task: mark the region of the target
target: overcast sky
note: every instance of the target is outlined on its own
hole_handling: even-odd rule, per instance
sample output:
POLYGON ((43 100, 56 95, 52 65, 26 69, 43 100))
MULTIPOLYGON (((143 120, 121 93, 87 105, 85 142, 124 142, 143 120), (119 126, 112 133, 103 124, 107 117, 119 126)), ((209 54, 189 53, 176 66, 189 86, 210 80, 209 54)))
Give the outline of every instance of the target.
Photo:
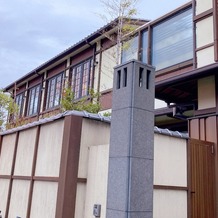
MULTIPOLYGON (((105 24, 97 14, 102 12, 103 9, 99 0, 0 0, 0 84, 0 88, 3 88, 15 81, 48 60, 69 47, 95 31, 105 24)), ((153 20, 170 11, 188 2, 188 0, 139 0, 138 7, 138 13, 137 17, 145 19, 153 20)))

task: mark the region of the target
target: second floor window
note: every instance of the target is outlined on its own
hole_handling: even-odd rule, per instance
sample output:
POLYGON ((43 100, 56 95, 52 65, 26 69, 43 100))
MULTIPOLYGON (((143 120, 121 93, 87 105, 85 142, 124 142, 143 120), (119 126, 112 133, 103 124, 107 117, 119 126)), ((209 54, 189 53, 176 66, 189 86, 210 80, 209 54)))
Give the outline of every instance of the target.
POLYGON ((47 94, 46 105, 46 109, 49 109, 54 107, 60 105, 60 103, 62 91, 63 73, 60 74, 52 78, 48 81, 47 94))
POLYGON ((15 99, 15 102, 18 106, 18 116, 22 116, 23 111, 24 97, 24 93, 20 93, 22 94, 18 94, 15 99))
POLYGON ((31 89, 30 89, 29 93, 28 106, 27 111, 27 115, 30 116, 36 114, 37 114, 38 110, 39 103, 40 89, 40 85, 39 85, 37 86, 36 86, 31 89))
POLYGON ((92 74, 92 70, 91 63, 92 63, 91 59, 89 60, 84 62, 76 66, 72 69, 72 78, 71 82, 72 90, 74 94, 74 98, 77 99, 78 99, 89 94, 89 90, 91 87, 92 74))
POLYGON ((156 70, 160 70, 180 63, 189 60, 193 59, 193 20, 192 10, 193 9, 189 8, 168 19, 154 26, 152 32, 152 65, 156 67, 156 70))

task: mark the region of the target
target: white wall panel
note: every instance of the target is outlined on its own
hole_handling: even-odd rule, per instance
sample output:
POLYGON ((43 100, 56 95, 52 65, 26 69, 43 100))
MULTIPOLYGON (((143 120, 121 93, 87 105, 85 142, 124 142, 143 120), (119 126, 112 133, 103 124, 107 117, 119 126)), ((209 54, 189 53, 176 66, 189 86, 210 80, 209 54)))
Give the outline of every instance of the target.
POLYGON ((109 143, 110 133, 110 127, 108 124, 101 122, 88 119, 83 119, 82 131, 81 140, 80 154, 79 163, 79 168, 78 177, 81 178, 87 178, 88 161, 89 149, 91 146, 103 144, 107 144, 109 143))
POLYGON ((212 46, 207 48, 206 48, 197 52, 197 66, 198 68, 209 65, 210 64, 211 64, 215 63, 214 58, 214 46, 212 46))
POLYGON ((11 135, 7 135, 3 136, 2 146, 0 156, 0 175, 10 175, 11 173, 12 164, 14 152, 16 136, 16 134, 9 134, 11 135))
POLYGON ((58 184, 55 182, 46 182, 36 181, 34 184, 33 194, 32 199, 31 212, 30 217, 33 218, 54 218, 55 216, 56 206, 57 196, 57 192, 58 184))
POLYGON ((206 11, 212 8, 213 6, 213 0, 196 0, 196 15, 197 15, 206 11))
POLYGON ((98 146, 91 146, 90 148, 88 169, 87 186, 86 198, 85 209, 85 214, 84 218, 88 218, 95 217, 91 214, 93 213, 93 208, 94 204, 101 204, 101 217, 106 217, 106 208, 107 184, 108 172, 109 150, 109 145, 100 145, 98 146))
POLYGON ((156 134, 155 133, 154 142, 154 184, 157 185, 181 186, 187 187, 187 155, 186 140, 178 138, 156 134))
POLYGON ((26 217, 27 207, 28 203, 29 191, 30 182, 29 181, 19 180, 14 180, 13 183, 11 197, 10 205, 9 210, 9 218, 22 217, 26 217))
POLYGON ((7 200, 8 196, 9 182, 9 180, 7 179, 0 179, 0 209, 2 213, 3 218, 5 217, 6 207, 7 200))
POLYGON ((31 176, 32 165, 33 159, 35 142, 36 138, 36 128, 30 128, 32 129, 25 130, 20 132, 17 150, 16 161, 15 166, 15 170, 14 175, 31 176))
POLYGON ((206 45, 214 42, 214 38, 213 21, 213 16, 211 16, 207 18, 200 21, 196 23, 196 47, 199 48, 206 45))
POLYGON ((153 218, 187 218, 187 193, 186 191, 166 190, 154 190, 154 204, 153 208, 154 208, 153 214, 153 218))
POLYGON ((37 157, 36 169, 35 174, 37 176, 51 176, 58 177, 59 175, 60 162, 62 146, 63 130, 63 119, 41 126, 39 141, 37 157))
POLYGON ((84 218, 84 217, 85 209, 84 211, 85 206, 86 190, 86 183, 78 183, 77 186, 76 200, 75 213, 75 218, 84 218))

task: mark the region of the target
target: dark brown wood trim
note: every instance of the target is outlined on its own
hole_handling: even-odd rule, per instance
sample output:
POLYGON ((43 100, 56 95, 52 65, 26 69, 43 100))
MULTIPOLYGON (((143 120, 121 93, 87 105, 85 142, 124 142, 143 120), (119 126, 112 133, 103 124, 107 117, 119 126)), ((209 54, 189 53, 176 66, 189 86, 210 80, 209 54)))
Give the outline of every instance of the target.
POLYGON ((90 76, 91 88, 92 89, 94 90, 94 83, 96 71, 95 72, 96 66, 96 45, 97 47, 96 43, 92 45, 93 47, 93 55, 92 60, 93 60, 91 64, 92 64, 92 66, 91 71, 93 71, 89 73, 93 76, 91 78, 90 76))
POLYGON ((154 189, 169 190, 175 190, 188 191, 188 187, 177 186, 173 186, 161 185, 154 185, 154 187, 153 185, 154 189))
POLYGON ((59 218, 68 217, 74 218, 75 216, 76 193, 77 189, 78 170, 79 164, 79 160, 80 146, 82 127, 82 122, 83 118, 78 116, 66 116, 64 122, 64 127, 61 158, 60 169, 58 190, 57 199, 56 210, 56 214, 55 218, 59 218))
POLYGON ((189 174, 190 178, 190 195, 191 217, 199 217, 200 214, 203 217, 208 217, 215 218, 215 191, 214 172, 215 163, 214 165, 215 156, 212 149, 215 144, 211 142, 204 141, 195 139, 189 139, 188 143, 190 152, 190 170, 189 174), (201 209, 202 206, 202 211, 201 209))
POLYGON ((204 139, 202 140, 207 141, 207 136, 206 131, 207 133, 206 128, 207 130, 206 126, 207 124, 206 123, 206 119, 203 119, 203 124, 204 122, 203 126, 204 124, 203 129, 204 127, 204 131, 205 135, 204 133, 204 139))
POLYGON ((17 176, 13 175, 12 177, 13 181, 14 179, 21 180, 31 180, 32 179, 31 176, 21 176, 15 175, 17 176))
POLYGON ((207 146, 211 146, 209 147, 214 146, 214 142, 206 141, 205 141, 198 139, 190 138, 189 141, 189 143, 193 143, 202 144, 203 142, 203 145, 207 146))
MULTIPOLYGON (((194 69, 197 68, 197 56, 195 50, 197 46, 196 35, 196 24, 197 23, 193 22, 193 67, 194 69)), ((196 14, 196 0, 192 0, 192 11, 193 13, 192 18, 194 21, 194 18, 196 14)))
POLYGON ((166 14, 155 20, 151 22, 150 21, 150 25, 155 25, 159 23, 160 22, 164 21, 164 20, 169 18, 177 13, 182 10, 185 10, 191 7, 192 5, 192 1, 189 2, 174 10, 166 14))
POLYGON ((187 184, 188 188, 187 197, 187 218, 191 218, 191 148, 189 143, 190 141, 190 139, 188 139, 186 144, 187 150, 187 184))
POLYGON ((202 118, 215 117, 216 116, 217 118, 218 114, 218 113, 213 113, 211 114, 201 115, 188 118, 186 119, 190 120, 194 120, 198 119, 198 120, 202 118))
POLYGON ((213 0, 213 18, 214 26, 213 24, 214 30, 214 45, 215 43, 214 49, 214 53, 215 57, 214 58, 217 63, 218 59, 218 28, 217 24, 218 26, 218 20, 217 22, 218 16, 218 5, 217 0, 213 0))
POLYGON ((28 85, 29 85, 27 81, 26 83, 26 87, 24 95, 24 99, 23 102, 24 100, 23 105, 24 103, 23 112, 23 116, 25 117, 27 114, 28 106, 29 94, 28 85))
POLYGON ((213 114, 213 116, 216 112, 216 107, 212 107, 214 108, 203 109, 194 111, 194 116, 198 116, 202 115, 213 114))
POLYGON ((158 71, 156 71, 156 77, 164 75, 174 71, 177 71, 188 67, 193 66, 193 60, 189 60, 172 66, 166 68, 158 71))
POLYGON ((218 113, 218 75, 215 75, 215 88, 216 102, 216 113, 218 113))
POLYGON ((1 156, 1 151, 3 139, 3 135, 0 135, 0 158, 1 156))
POLYGON ((162 85, 166 86, 165 85, 175 84, 174 85, 179 82, 184 81, 184 77, 187 80, 196 79, 204 77, 205 75, 209 76, 214 74, 218 68, 218 63, 212 63, 214 64, 207 65, 207 66, 196 69, 191 70, 183 73, 183 74, 169 78, 166 79, 155 83, 157 89, 158 86, 158 88, 162 86, 162 85))
MULTIPOLYGON (((217 207, 218 203, 218 184, 217 186, 218 182, 218 157, 217 159, 218 151, 218 132, 217 130, 216 132, 216 142, 214 143, 215 157, 215 162, 214 166, 215 164, 214 168, 215 174, 214 172, 215 176, 214 182, 215 190, 215 206, 216 204, 215 208, 215 212, 217 217, 218 217, 218 205, 217 207)), ((216 117, 216 129, 218 130, 218 117, 216 117)))
POLYGON ((214 42, 212 43, 210 43, 201 47, 197 48, 196 49, 195 51, 197 52, 205 49, 210 47, 214 46, 214 42))
POLYGON ((138 50, 137 59, 141 61, 142 61, 142 49, 143 51, 142 44, 142 33, 140 30, 138 33, 138 50))
POLYGON ((47 88, 48 90, 48 73, 46 70, 45 75, 45 76, 43 80, 44 81, 42 82, 46 84, 43 84, 43 94, 44 94, 41 104, 42 104, 42 111, 43 113, 46 109, 46 103, 48 91, 47 88))
POLYGON ((196 22, 197 22, 206 18, 213 15, 213 9, 210 9, 200 14, 194 16, 193 21, 196 22))
MULTIPOLYGON (((19 138, 19 132, 16 132, 15 146, 14 149, 12 164, 11 173, 11 177, 14 174, 15 164, 16 159, 17 149, 19 138)), ((8 218, 10 203, 11 196, 12 190, 13 179, 11 178, 9 184, 8 192, 8 196, 6 206, 5 218, 8 218)))
POLYGON ((152 32, 151 25, 149 25, 148 28, 147 32, 148 30, 148 39, 147 44, 148 42, 147 49, 147 62, 150 66, 152 63, 152 56, 151 58, 152 52, 152 32))
POLYGON ((77 182, 80 183, 86 183, 87 181, 87 179, 85 178, 77 178, 77 182))
POLYGON ((59 182, 59 177, 54 177, 40 176, 34 176, 33 179, 35 181, 42 181, 55 182, 59 182))
POLYGON ((0 179, 11 179, 13 177, 10 175, 0 175, 0 179))
POLYGON ((100 48, 99 57, 99 61, 98 76, 97 91, 98 92, 100 92, 101 76, 102 66, 102 39, 100 42, 100 48))
POLYGON ((38 146, 39 141, 40 133, 41 126, 37 126, 36 132, 36 136, 35 141, 33 157, 31 173, 31 179, 29 191, 28 202, 27 209, 27 213, 26 213, 27 218, 30 218, 30 215, 32 202, 33 188, 34 184, 33 177, 35 173, 36 163, 37 158, 38 146))

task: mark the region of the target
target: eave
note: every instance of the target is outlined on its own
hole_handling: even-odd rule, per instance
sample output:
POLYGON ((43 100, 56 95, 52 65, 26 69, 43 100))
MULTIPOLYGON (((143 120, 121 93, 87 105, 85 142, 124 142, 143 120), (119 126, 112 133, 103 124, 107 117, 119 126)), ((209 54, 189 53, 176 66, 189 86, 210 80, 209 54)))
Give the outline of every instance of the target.
POLYGON ((157 82, 156 81, 155 87, 156 95, 155 93, 156 98, 166 101, 168 103, 173 103, 171 102, 178 103, 195 102, 197 99, 197 83, 198 79, 208 76, 213 75, 217 73, 218 65, 218 63, 214 63, 200 68, 191 70, 184 73, 180 75, 174 76, 164 80, 157 82))
MULTIPOLYGON (((44 70, 48 67, 56 63, 61 61, 59 60, 63 60, 72 53, 78 50, 83 50, 94 44, 99 40, 104 37, 103 33, 106 32, 111 31, 115 31, 117 22, 118 19, 116 19, 112 21, 86 37, 80 41, 70 47, 52 58, 36 68, 31 71, 22 77, 12 83, 4 88, 3 91, 6 92, 12 90, 15 84, 19 85, 20 83, 24 82, 30 78, 34 78, 38 74, 44 70)), ((131 21, 140 26, 148 22, 149 22, 149 20, 141 19, 131 19, 131 21)))

